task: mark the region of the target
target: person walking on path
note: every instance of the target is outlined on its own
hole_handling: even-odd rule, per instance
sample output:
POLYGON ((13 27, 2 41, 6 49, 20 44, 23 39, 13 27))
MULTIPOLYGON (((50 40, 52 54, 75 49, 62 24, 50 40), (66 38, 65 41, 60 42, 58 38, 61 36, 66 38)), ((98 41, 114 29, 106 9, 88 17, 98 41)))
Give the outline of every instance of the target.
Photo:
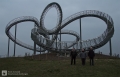
POLYGON ((84 48, 83 50, 82 48, 82 52, 80 52, 80 56, 82 63, 82 65, 85 65, 85 63, 87 55, 84 48))
POLYGON ((90 49, 88 53, 88 54, 90 61, 90 65, 94 65, 94 59, 95 55, 94 51, 92 47, 90 47, 90 49))
POLYGON ((74 60, 74 66, 76 63, 76 59, 77 53, 75 49, 76 48, 73 48, 70 54, 71 58, 71 66, 73 63, 74 60))

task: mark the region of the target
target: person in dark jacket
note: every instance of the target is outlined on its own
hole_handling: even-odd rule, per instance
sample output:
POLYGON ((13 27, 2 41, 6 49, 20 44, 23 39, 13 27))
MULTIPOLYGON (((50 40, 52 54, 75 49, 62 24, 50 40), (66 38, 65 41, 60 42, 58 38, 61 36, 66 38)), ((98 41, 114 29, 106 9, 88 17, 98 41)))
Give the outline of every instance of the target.
POLYGON ((94 65, 94 59, 95 55, 94 51, 92 47, 90 47, 90 49, 88 53, 88 55, 90 59, 90 65, 94 65))
POLYGON ((74 66, 76 63, 76 59, 77 53, 75 49, 76 48, 73 48, 70 54, 71 58, 71 66, 73 63, 73 59, 74 61, 74 66))
POLYGON ((82 52, 80 52, 81 62, 82 60, 82 65, 85 65, 85 62, 87 55, 84 48, 83 50, 82 48, 82 52))

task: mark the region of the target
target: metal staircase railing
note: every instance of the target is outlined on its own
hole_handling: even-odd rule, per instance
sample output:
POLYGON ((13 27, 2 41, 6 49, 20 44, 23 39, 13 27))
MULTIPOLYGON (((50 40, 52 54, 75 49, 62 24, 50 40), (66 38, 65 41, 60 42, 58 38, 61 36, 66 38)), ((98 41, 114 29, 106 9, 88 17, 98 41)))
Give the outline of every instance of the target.
MULTIPOLYGON (((19 17, 13 20, 8 23, 5 29, 6 35, 14 42, 21 46, 31 50, 34 50, 34 47, 30 45, 26 44, 22 42, 16 38, 16 41, 15 38, 11 33, 9 30, 10 30, 10 28, 19 23, 29 21, 34 22, 36 26, 36 28, 33 28, 31 31, 31 39, 38 45, 42 47, 42 49, 43 53, 46 49, 52 51, 59 52, 61 50, 62 52, 65 49, 67 49, 73 46, 77 48, 75 49, 80 49, 80 47, 88 49, 91 46, 95 47, 93 48, 95 49, 99 48, 106 44, 112 37, 114 33, 114 24, 112 19, 108 14, 95 10, 87 10, 80 12, 74 14, 68 17, 64 20, 62 22, 62 11, 60 5, 54 2, 52 3, 50 3, 44 10, 41 16, 40 21, 40 23, 37 18, 31 16, 27 16, 19 17), (73 21, 84 17, 96 17, 101 19, 106 23, 107 27, 107 29, 99 36, 95 38, 86 40, 80 40, 79 34, 77 32, 68 30, 62 30, 62 29, 70 23, 73 22, 73 21), (57 25, 53 29, 49 30, 47 30, 44 26, 44 20, 45 16, 49 9, 53 8, 51 7, 55 7, 56 8, 58 13, 58 17, 59 17, 57 25), (68 34, 72 35, 76 37, 76 40, 74 41, 68 42, 70 41, 61 41, 63 42, 58 41, 57 44, 57 48, 56 45, 55 39, 56 39, 61 29, 61 34, 68 34), (49 35, 53 35, 55 36, 51 39, 49 39, 49 35), (60 45, 61 45, 61 49, 60 49, 60 45)), ((38 48, 35 50, 40 51, 40 49, 38 48)))

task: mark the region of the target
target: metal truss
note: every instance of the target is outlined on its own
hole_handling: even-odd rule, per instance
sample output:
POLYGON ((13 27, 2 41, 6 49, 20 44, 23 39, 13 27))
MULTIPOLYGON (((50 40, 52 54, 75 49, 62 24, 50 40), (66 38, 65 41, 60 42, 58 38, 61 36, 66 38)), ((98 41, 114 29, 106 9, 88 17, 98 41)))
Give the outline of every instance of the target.
MULTIPOLYGON (((65 50, 73 46, 77 49, 80 49, 81 44, 83 46, 81 47, 87 49, 91 46, 95 49, 99 48, 105 45, 112 37, 114 33, 114 24, 112 19, 108 14, 95 10, 87 10, 76 13, 68 17, 62 21, 62 10, 59 4, 55 2, 48 4, 44 10, 41 16, 40 21, 36 18, 31 16, 27 16, 19 17, 14 19, 8 23, 5 29, 6 34, 12 41, 21 46, 31 50, 34 50, 34 47, 30 45, 28 45, 22 42, 13 36, 10 31, 11 27, 12 27, 19 23, 29 21, 34 22, 36 27, 31 30, 31 38, 38 46, 42 47, 42 49, 41 51, 44 52, 45 50, 49 50, 55 52, 66 52, 63 50, 65 50), (92 39, 84 40, 80 40, 80 37, 78 33, 74 31, 68 30, 64 30, 62 29, 70 23, 78 19, 82 18, 84 17, 95 17, 99 18, 105 22, 107 26, 107 29, 102 33, 104 34, 99 35, 99 36, 92 39), (44 23, 44 19, 47 13, 51 8, 56 8, 58 16, 58 19, 57 24, 53 29, 49 30, 45 28, 44 23), (77 38, 73 41, 55 41, 55 40, 59 34, 69 34, 74 36, 77 38), (51 40, 49 35, 53 35, 53 37, 51 40), (60 31, 61 29, 61 33, 60 31)), ((36 51, 40 51, 40 48, 36 48, 36 51)))

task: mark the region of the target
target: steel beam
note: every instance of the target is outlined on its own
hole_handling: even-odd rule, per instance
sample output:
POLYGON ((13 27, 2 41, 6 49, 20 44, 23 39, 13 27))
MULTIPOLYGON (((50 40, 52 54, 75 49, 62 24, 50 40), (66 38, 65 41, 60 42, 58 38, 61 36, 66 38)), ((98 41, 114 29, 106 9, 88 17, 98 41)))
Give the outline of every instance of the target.
POLYGON ((10 38, 8 38, 8 55, 7 55, 9 58, 9 52, 10 42, 10 38))
POLYGON ((79 19, 80 27, 80 49, 82 49, 82 34, 81 23, 81 18, 79 19))
POLYGON ((109 40, 110 52, 110 56, 112 56, 112 48, 111 39, 109 40))
POLYGON ((13 56, 15 57, 15 53, 16 47, 16 37, 17 27, 17 23, 15 26, 15 37, 14 48, 14 52, 13 56))

